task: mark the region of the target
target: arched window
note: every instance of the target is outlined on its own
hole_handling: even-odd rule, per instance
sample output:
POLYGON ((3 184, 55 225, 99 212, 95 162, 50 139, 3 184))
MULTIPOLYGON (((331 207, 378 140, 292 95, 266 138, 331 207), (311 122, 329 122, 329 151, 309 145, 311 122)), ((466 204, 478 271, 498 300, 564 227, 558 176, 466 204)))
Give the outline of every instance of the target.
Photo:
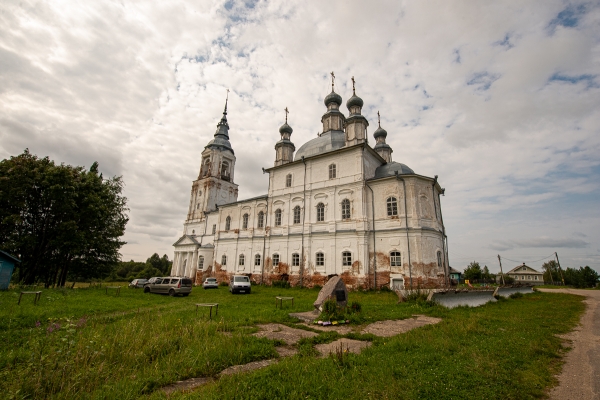
POLYGON ((203 268, 204 262, 204 256, 199 256, 198 261, 198 268, 201 269, 203 268))
POLYGON ((300 266, 300 257, 298 253, 294 253, 293 255, 292 253, 292 266, 300 266))
POLYGON ((273 262, 273 266, 278 266, 280 259, 279 254, 273 254, 272 258, 273 262))
POLYGON ((330 164, 329 167, 329 179, 333 179, 336 178, 336 164, 330 164))
POLYGON ((264 212, 262 211, 261 210, 258 214, 258 222, 257 227, 261 229, 264 228, 264 212))
POLYGON ((208 176, 210 168, 210 162, 209 158, 207 158, 203 161, 202 174, 203 177, 208 176))
POLYGON ((226 231, 230 230, 231 221, 231 217, 229 215, 226 219, 225 228, 226 231))
POLYGON ((394 197, 389 197, 386 202, 387 204, 387 215, 390 216, 396 216, 398 215, 397 204, 397 199, 394 197))
POLYGON ((343 251, 345 252, 342 252, 342 265, 345 266, 351 266, 352 264, 352 257, 351 252, 347 251, 343 251))
POLYGON ((396 251, 392 251, 390 254, 390 265, 393 267, 398 267, 402 265, 401 262, 401 253, 396 251))
POLYGON ((239 257, 239 266, 244 266, 245 264, 245 258, 244 254, 240 254, 239 257))
POLYGON ((318 203, 317 206, 317 222, 323 222, 324 220, 324 213, 325 207, 323 203, 318 203))
POLYGON ((261 256, 260 254, 256 254, 255 256, 254 265, 256 266, 260 266, 261 264, 261 256))
POLYGON ((342 208, 342 219, 350 219, 351 215, 350 210, 350 202, 348 199, 344 199, 341 204, 342 208))
POLYGON ((200 209, 200 203, 197 204, 197 209, 200 209))
POLYGON ((438 268, 442 268, 442 254, 440 250, 439 252, 438 250, 437 255, 438 268))
POLYGON ((292 174, 288 174, 286 177, 286 187, 291 187, 292 185, 292 174))
POLYGON ((229 169, 229 164, 227 161, 223 161, 221 165, 221 178, 225 180, 229 180, 230 176, 229 169))
POLYGON ((301 215, 301 210, 300 206, 295 206, 293 212, 293 222, 294 224, 298 224, 300 223, 301 215))
POLYGON ((243 216, 242 227, 243 229, 247 229, 248 227, 248 219, 249 217, 247 213, 246 212, 243 216))
POLYGON ((277 209, 275 212, 275 226, 281 226, 282 214, 282 213, 281 209, 277 209))
POLYGON ((212 231, 213 236, 216 232, 216 224, 213 224, 212 231))
POLYGON ((221 261, 221 265, 224 266, 226 266, 227 262, 227 257, 226 255, 222 255, 221 261))
POLYGON ((317 254, 316 252, 316 266, 324 266, 324 255, 322 252, 318 252, 317 254))

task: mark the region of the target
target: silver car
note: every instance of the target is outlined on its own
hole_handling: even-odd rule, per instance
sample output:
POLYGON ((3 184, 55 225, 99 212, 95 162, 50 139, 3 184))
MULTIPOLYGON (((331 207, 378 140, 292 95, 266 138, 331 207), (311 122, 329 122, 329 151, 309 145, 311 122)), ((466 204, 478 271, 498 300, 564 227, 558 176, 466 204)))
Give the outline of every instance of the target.
POLYGON ((128 286, 131 288, 143 288, 144 286, 148 281, 149 280, 143 279, 134 279, 128 286))
POLYGON ((246 293, 251 294, 251 285, 250 280, 247 276, 241 275, 234 275, 230 280, 229 286, 229 290, 232 294, 239 293, 246 293))
POLYGON ((210 277, 205 279, 202 285, 204 289, 209 289, 211 288, 218 289, 218 283, 216 278, 215 278, 210 277))
POLYGON ((180 294, 183 296, 188 296, 192 290, 192 279, 185 277, 164 277, 160 278, 154 278, 144 285, 144 293, 157 293, 168 294, 171 296, 175 296, 180 294))

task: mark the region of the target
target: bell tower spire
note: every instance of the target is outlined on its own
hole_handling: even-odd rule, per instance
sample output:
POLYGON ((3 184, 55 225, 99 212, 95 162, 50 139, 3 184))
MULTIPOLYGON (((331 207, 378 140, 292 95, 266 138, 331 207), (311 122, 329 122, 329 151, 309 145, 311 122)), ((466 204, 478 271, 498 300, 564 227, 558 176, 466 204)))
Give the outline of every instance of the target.
POLYGON ((292 162, 293 160, 293 154, 295 150, 295 146, 290 139, 293 129, 288 124, 288 117, 289 111, 287 107, 284 109, 285 113, 285 122, 279 129, 281 140, 275 144, 276 155, 275 166, 276 166, 292 162))
POLYGON ((352 79, 353 96, 347 101, 346 105, 350 113, 349 117, 346 120, 346 127, 345 131, 346 135, 346 146, 349 146, 365 142, 367 139, 367 132, 368 122, 361 112, 364 103, 362 99, 356 95, 355 80, 353 76, 352 79))

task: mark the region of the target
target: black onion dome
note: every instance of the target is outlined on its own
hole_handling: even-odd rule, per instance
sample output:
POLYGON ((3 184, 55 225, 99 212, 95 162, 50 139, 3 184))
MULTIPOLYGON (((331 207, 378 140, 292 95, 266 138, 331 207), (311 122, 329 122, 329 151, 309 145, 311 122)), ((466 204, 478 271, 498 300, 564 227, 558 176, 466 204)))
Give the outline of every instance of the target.
POLYGON ((325 97, 324 102, 326 106, 332 102, 334 102, 339 105, 338 106, 342 104, 342 97, 338 94, 333 91, 325 97))
POLYGON ((383 136, 384 138, 387 137, 387 131, 384 129, 380 127, 378 127, 378 129, 373 133, 374 138, 377 138, 383 136))
POLYGON ((293 130, 286 122, 279 128, 279 132, 282 134, 285 133, 292 134, 293 130))
POLYGON ((356 106, 363 107, 364 103, 362 99, 354 94, 347 102, 346 105, 349 110, 352 106, 356 106))

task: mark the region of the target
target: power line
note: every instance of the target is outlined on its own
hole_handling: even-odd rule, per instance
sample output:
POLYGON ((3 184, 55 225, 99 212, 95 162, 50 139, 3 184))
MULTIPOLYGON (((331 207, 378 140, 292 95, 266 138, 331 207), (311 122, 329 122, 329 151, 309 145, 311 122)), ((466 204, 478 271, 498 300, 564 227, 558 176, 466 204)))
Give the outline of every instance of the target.
POLYGON ((549 258, 554 257, 554 253, 552 253, 552 254, 546 257, 542 258, 538 260, 534 260, 526 261, 521 260, 521 261, 509 259, 510 258, 503 257, 503 259, 515 262, 520 263, 520 262, 533 263, 537 262, 542 261, 549 258))

